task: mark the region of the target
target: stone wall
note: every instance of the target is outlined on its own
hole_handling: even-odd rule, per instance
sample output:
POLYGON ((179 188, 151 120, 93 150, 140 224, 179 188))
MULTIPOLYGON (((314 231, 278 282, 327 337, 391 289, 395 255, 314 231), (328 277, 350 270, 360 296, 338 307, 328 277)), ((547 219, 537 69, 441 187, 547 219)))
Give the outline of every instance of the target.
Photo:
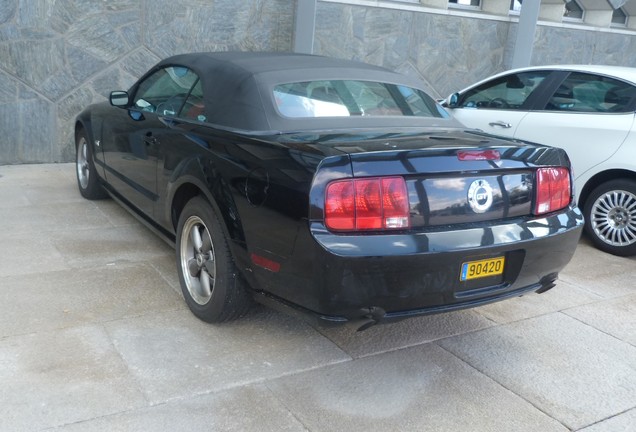
MULTIPOLYGON (((72 131, 75 115, 90 103, 103 100, 112 89, 126 89, 150 66, 166 56, 184 52, 218 50, 291 50, 296 0, 0 0, 0 164, 72 161, 74 156, 72 131)), ((509 68, 517 25, 506 20, 476 19, 465 14, 440 14, 375 7, 356 6, 318 0, 314 48, 317 54, 367 61, 422 78, 433 96, 445 96, 479 79, 509 68)), ((532 64, 563 63, 600 63, 636 66, 636 57, 624 54, 636 52, 636 35, 549 26, 538 26, 532 64)))
POLYGON ((147 69, 163 57, 184 52, 220 50, 291 50, 295 0, 0 0, 0 164, 70 161, 74 159, 73 121, 77 113, 92 102, 100 101, 114 89, 126 89, 147 69))
POLYGON ((509 23, 505 22, 405 11, 344 5, 335 3, 319 3, 316 21, 315 52, 319 54, 355 59, 385 66, 403 73, 418 75, 428 86, 427 91, 436 97, 456 90, 476 77, 484 77, 495 71, 501 71, 504 67, 504 50, 508 35, 509 23))
MULTIPOLYGON (((353 59, 386 66, 404 73, 417 75, 427 83, 429 92, 436 97, 444 97, 478 80, 510 68, 516 35, 517 24, 506 20, 477 19, 469 17, 415 12, 323 2, 319 2, 316 22, 315 53, 353 59)), ((538 25, 532 59, 532 65, 573 63, 619 65, 636 67, 636 56, 626 54, 636 52, 636 33, 600 31, 589 28, 571 26, 565 27, 538 25)))

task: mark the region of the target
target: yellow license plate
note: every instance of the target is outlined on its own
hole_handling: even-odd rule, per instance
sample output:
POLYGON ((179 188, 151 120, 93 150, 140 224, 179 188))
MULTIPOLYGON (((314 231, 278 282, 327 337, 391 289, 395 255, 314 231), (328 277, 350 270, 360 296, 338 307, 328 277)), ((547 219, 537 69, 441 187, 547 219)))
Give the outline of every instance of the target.
POLYGON ((503 274, 505 259, 504 257, 498 257, 498 258, 470 261, 462 264, 460 275, 460 280, 464 281, 503 274))

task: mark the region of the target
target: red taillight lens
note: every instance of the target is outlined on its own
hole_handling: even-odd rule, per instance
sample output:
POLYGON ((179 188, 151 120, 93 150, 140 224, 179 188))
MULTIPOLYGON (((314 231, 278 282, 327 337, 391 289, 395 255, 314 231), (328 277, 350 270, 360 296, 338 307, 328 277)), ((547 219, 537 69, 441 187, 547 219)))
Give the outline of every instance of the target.
POLYGON ((327 226, 332 229, 337 230, 351 230, 355 229, 355 198, 353 181, 339 181, 330 184, 327 189, 325 208, 327 226))
POLYGON ((325 223, 329 229, 341 231, 392 229, 408 228, 409 224, 409 207, 406 183, 402 177, 390 177, 386 178, 372 178, 344 180, 336 181, 329 184, 326 191, 325 210, 325 223))
POLYGON ((499 151, 495 150, 470 150, 466 151, 457 151, 457 158, 461 161, 486 160, 488 161, 493 160, 500 160, 500 155, 499 151))
POLYGON ((570 177, 568 169, 561 167, 559 168, 541 168, 537 170, 536 177, 536 196, 534 214, 538 215, 560 210, 570 204, 571 196, 571 190, 570 177))

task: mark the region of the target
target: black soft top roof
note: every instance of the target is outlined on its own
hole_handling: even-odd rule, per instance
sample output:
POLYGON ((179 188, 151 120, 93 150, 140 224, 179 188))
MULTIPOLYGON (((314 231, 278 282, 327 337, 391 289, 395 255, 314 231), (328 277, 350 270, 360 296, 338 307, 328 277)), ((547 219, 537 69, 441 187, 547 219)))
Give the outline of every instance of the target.
POLYGON ((312 69, 326 69, 335 68, 339 70, 346 69, 358 70, 362 69, 386 72, 393 75, 394 73, 384 68, 360 62, 313 55, 283 52, 202 52, 177 55, 161 61, 159 65, 181 64, 197 70, 204 74, 215 72, 221 67, 235 72, 244 76, 248 76, 266 72, 301 70, 312 69))
POLYGON ((360 62, 313 55, 281 52, 205 52, 176 55, 163 60, 152 69, 173 65, 189 67, 201 78, 208 122, 227 127, 255 131, 289 131, 323 129, 338 129, 360 127, 425 126, 433 120, 445 127, 456 125, 451 119, 432 119, 408 117, 366 118, 361 117, 301 118, 287 118, 280 115, 275 108, 272 90, 276 84, 316 80, 343 79, 369 80, 403 85, 423 89, 421 81, 391 71, 384 68, 360 62))

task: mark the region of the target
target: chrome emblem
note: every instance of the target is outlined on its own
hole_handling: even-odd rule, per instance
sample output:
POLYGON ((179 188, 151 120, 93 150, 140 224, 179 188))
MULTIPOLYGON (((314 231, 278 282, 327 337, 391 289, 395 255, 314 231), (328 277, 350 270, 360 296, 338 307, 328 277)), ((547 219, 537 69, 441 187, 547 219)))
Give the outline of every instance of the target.
POLYGON ((468 202, 472 210, 476 213, 484 213, 491 207, 493 200, 493 192, 492 188, 487 181, 483 179, 479 179, 472 182, 468 190, 468 202))

